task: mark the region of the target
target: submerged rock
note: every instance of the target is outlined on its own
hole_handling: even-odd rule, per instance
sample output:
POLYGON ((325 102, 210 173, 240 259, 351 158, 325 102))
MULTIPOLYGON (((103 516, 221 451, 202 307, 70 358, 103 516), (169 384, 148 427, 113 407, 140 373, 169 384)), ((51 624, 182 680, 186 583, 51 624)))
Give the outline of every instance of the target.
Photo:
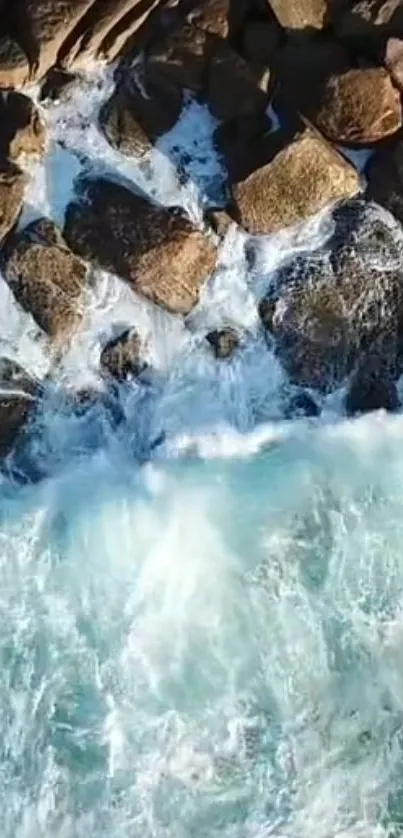
POLYGON ((84 263, 70 251, 60 231, 52 220, 42 218, 30 224, 13 238, 9 246, 6 259, 5 278, 18 301, 26 311, 32 315, 39 326, 57 343, 63 343, 70 340, 82 317, 80 299, 86 283, 87 269, 84 263))
POLYGON ((82 181, 80 198, 69 205, 66 212, 65 233, 66 240, 74 252, 97 266, 112 272, 128 282, 134 291, 172 312, 187 314, 198 300, 200 289, 216 264, 216 247, 179 211, 158 207, 122 186, 109 180, 101 178, 96 180, 86 179, 82 181))
POLYGON ((267 234, 301 222, 329 205, 342 199, 352 197, 360 191, 360 179, 355 169, 315 132, 308 128, 275 156, 273 160, 251 174, 244 180, 234 186, 235 219, 251 235, 267 234))
POLYGON ((269 312, 270 339, 278 356, 293 382, 327 391, 341 384, 350 373, 357 369, 374 346, 388 374, 396 375, 401 363, 400 335, 403 307, 403 237, 400 227, 378 207, 361 201, 351 201, 337 208, 333 214, 335 226, 333 235, 322 249, 298 255, 279 271, 276 287, 267 295, 267 301, 259 307, 266 325, 265 309, 269 312))
POLYGON ((0 155, 15 160, 22 154, 29 155, 42 155, 45 148, 45 127, 42 121, 38 110, 32 100, 23 94, 12 90, 0 90, 0 155))
POLYGON ((140 338, 134 329, 127 329, 117 337, 109 342, 103 349, 101 355, 101 366, 103 370, 119 381, 123 381, 136 376, 144 369, 145 364, 141 357, 142 346, 140 338))
POLYGON ((217 359, 226 359, 232 356, 239 345, 239 337, 235 329, 229 327, 219 330, 214 330, 206 335, 206 339, 212 348, 217 359))

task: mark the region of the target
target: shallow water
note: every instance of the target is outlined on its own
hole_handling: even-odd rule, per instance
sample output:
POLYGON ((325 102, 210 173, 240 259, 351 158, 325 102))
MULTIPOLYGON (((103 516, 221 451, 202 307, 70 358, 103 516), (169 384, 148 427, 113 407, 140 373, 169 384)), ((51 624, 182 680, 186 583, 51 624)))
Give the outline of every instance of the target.
MULTIPOLYGON (((113 275, 92 274, 81 331, 59 369, 53 369, 46 338, 16 304, 0 278, 0 352, 18 360, 39 379, 53 373, 30 443, 29 462, 48 477, 35 485, 17 485, 4 475, 0 484, 0 786, 1 835, 7 838, 196 838, 383 838, 400 835, 403 822, 403 675, 401 647, 403 636, 403 418, 378 415, 350 423, 340 418, 341 391, 323 401, 320 421, 283 421, 284 407, 292 389, 261 331, 256 305, 280 264, 294 252, 323 244, 333 231, 326 213, 297 230, 254 242, 232 229, 220 253, 219 266, 186 323, 138 298, 113 275), (146 379, 123 386, 117 396, 123 421, 116 427, 107 411, 72 412, 67 393, 71 387, 100 386, 99 350, 117 327, 135 326, 143 338, 151 371, 146 379), (242 348, 229 362, 216 363, 205 341, 206 330, 233 325, 242 333, 242 348), (254 268, 247 259, 250 245, 254 248, 254 268)), ((111 73, 101 70, 89 75, 67 103, 43 109, 51 139, 44 161, 25 164, 30 175, 21 225, 44 213, 60 223, 80 172, 105 172, 167 205, 181 204, 199 223, 210 192, 219 189, 224 174, 210 144, 214 124, 206 110, 189 102, 177 127, 161 141, 144 165, 111 151, 96 126, 97 111, 113 87, 111 73), (190 168, 178 176, 176 164, 182 148, 193 153, 190 168)))

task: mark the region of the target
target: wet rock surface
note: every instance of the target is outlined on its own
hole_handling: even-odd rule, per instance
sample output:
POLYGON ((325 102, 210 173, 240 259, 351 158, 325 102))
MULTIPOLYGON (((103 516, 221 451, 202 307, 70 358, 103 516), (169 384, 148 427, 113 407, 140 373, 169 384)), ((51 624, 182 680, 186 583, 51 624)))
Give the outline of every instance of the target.
POLYGON ((101 355, 101 367, 103 371, 119 381, 124 381, 137 376, 144 369, 145 364, 142 358, 142 350, 141 339, 135 330, 131 329, 126 329, 112 340, 107 343, 103 349, 101 355))
POLYGON ((45 147, 45 127, 38 110, 31 99, 20 92, 9 90, 0 90, 0 155, 15 160, 22 154, 29 155, 40 155, 44 153, 45 147))
POLYGON ((216 248, 203 233, 199 230, 179 211, 157 207, 124 187, 106 179, 93 180, 84 180, 81 185, 81 199, 70 204, 67 210, 64 234, 73 251, 96 266, 109 270, 128 282, 134 291, 172 312, 187 314, 197 301, 201 288, 216 265, 216 248))
POLYGON ((226 359, 231 357, 239 346, 240 341, 239 336, 235 329, 227 327, 227 328, 219 330, 213 330, 206 335, 206 339, 213 351, 217 359, 226 359))
POLYGON ((0 242, 1 244, 15 225, 22 209, 25 187, 27 180, 26 176, 20 168, 15 164, 7 160, 0 161, 0 242))
POLYGON ((17 362, 7 357, 0 357, 0 456, 4 457, 12 448, 18 436, 36 405, 36 399, 39 394, 39 386, 17 362))

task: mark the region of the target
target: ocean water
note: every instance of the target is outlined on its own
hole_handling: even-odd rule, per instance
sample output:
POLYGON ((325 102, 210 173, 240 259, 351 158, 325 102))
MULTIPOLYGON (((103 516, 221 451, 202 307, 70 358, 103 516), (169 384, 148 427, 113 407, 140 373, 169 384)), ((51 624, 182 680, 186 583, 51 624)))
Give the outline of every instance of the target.
MULTIPOLYGON (((296 251, 323 244, 332 232, 332 219, 325 213, 298 229, 254 242, 233 228, 220 251, 218 268, 186 322, 151 306, 111 275, 94 272, 84 305, 84 321, 71 350, 55 370, 45 337, 17 305, 0 277, 0 349, 41 379, 51 375, 26 455, 44 479, 34 483, 17 481, 5 470, 0 482, 0 829, 1 838, 397 838, 403 832, 403 417, 377 414, 349 422, 341 416, 342 390, 322 400, 320 420, 284 420, 284 407, 294 391, 262 335, 256 305, 281 262, 296 251), (103 388, 99 367, 100 348, 115 330, 134 325, 144 339, 150 369, 144 378, 121 387, 117 394, 121 423, 99 407, 80 415, 71 410, 70 391, 78 387, 103 388), (205 331, 225 325, 235 326, 243 336, 240 350, 229 362, 217 363, 205 342, 205 331), (252 271, 248 259, 248 246, 256 252, 252 271)), ((97 110, 113 88, 111 72, 102 68, 89 73, 67 101, 43 109, 50 139, 44 161, 22 161, 30 176, 21 225, 45 213, 60 223, 80 172, 105 173, 167 205, 183 205, 198 224, 210 195, 223 187, 223 173, 210 141, 214 124, 207 111, 189 100, 179 123, 144 162, 133 161, 111 150, 97 128, 97 110), (178 166, 183 151, 192 153, 192 162, 178 166)))

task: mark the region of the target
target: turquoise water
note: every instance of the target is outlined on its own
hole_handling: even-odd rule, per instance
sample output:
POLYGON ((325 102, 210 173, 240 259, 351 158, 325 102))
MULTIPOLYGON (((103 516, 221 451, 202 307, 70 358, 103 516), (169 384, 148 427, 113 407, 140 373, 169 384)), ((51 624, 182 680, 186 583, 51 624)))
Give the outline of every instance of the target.
POLYGON ((197 455, 157 460, 141 468, 114 449, 102 451, 62 468, 57 475, 34 487, 1 487, 0 568, 0 806, 3 838, 265 838, 269 835, 306 838, 400 835, 403 814, 403 419, 376 417, 326 428, 294 424, 283 439, 268 433, 265 445, 231 444, 231 457, 210 450, 209 459, 197 455))

